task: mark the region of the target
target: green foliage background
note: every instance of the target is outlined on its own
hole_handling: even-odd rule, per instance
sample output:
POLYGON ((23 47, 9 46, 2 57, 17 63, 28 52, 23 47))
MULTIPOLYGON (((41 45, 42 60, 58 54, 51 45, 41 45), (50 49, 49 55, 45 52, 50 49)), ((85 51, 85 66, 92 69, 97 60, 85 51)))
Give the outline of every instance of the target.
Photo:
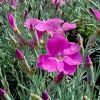
MULTIPOLYGON (((30 9, 30 13, 29 13, 31 17, 38 18, 44 20, 51 18, 55 18, 53 17, 64 19, 65 21, 72 22, 76 22, 78 27, 75 31, 68 32, 70 33, 68 34, 73 34, 80 33, 84 39, 85 46, 90 35, 96 34, 96 30, 100 28, 100 23, 96 21, 96 20, 90 13, 88 9, 91 8, 95 8, 100 9, 100 4, 99 0, 94 0, 94 2, 90 2, 87 0, 76 0, 74 3, 73 1, 68 3, 66 1, 66 5, 61 7, 63 15, 62 15, 60 11, 56 11, 55 7, 52 5, 50 5, 50 0, 25 0, 25 1, 22 5, 18 4, 18 6, 16 10, 14 10, 13 11, 9 5, 0 4, 0 81, 1 84, 0 87, 3 87, 10 92, 8 92, 12 99, 13 100, 33 100, 31 94, 35 94, 40 96, 43 91, 47 90, 47 86, 48 87, 54 86, 52 87, 54 88, 51 93, 49 93, 51 100, 59 99, 60 100, 84 100, 81 98, 86 95, 91 100, 100 100, 100 96, 96 98, 96 94, 93 87, 92 87, 86 82, 85 77, 86 79, 86 73, 85 75, 86 70, 80 66, 76 74, 72 77, 68 77, 64 78, 61 84, 56 85, 52 83, 52 80, 55 75, 54 73, 49 73, 42 71, 35 70, 37 71, 31 77, 25 74, 22 70, 20 66, 20 62, 16 59, 15 54, 15 50, 16 46, 14 45, 12 40, 10 36, 14 36, 14 33, 10 27, 8 22, 6 13, 12 10, 14 14, 19 29, 23 35, 26 39, 31 39, 32 37, 28 34, 30 33, 23 25, 24 20, 22 15, 25 9, 30 9)), ((34 49, 33 52, 27 47, 19 48, 23 51, 30 66, 30 67, 35 68, 36 64, 37 56, 45 52, 45 51, 41 49, 43 48, 40 46, 38 51, 34 49)), ((97 79, 100 74, 100 59, 99 55, 100 49, 100 41, 98 38, 97 41, 95 45, 90 51, 98 52, 98 54, 97 55, 92 57, 94 63, 95 81, 96 83, 97 79)), ((98 86, 97 86, 99 94, 100 95, 100 93, 98 86)), ((69 37, 72 38, 74 37, 69 37)))

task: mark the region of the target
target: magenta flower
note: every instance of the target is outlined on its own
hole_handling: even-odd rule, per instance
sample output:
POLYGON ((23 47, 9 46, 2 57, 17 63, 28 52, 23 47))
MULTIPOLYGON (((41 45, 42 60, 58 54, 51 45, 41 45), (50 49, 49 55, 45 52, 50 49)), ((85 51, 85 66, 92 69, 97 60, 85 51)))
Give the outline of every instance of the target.
POLYGON ((19 59, 23 59, 24 57, 23 53, 18 49, 16 49, 16 57, 19 59))
POLYGON ((52 0, 52 4, 56 6, 60 6, 65 5, 65 0, 52 0))
POLYGON ((100 10, 98 10, 90 8, 91 9, 89 9, 91 13, 95 16, 98 21, 100 21, 100 10))
POLYGON ((62 34, 62 30, 61 25, 64 21, 60 19, 56 18, 47 20, 48 21, 41 21, 37 19, 31 18, 29 18, 29 20, 28 18, 24 24, 24 26, 31 30, 36 30, 39 40, 41 37, 43 32, 51 32, 49 33, 57 32, 61 32, 62 34))
POLYGON ((3 97, 6 93, 3 89, 0 88, 0 97, 3 97))
POLYGON ((8 13, 8 20, 10 25, 12 29, 16 32, 17 28, 16 22, 12 13, 8 13))
POLYGON ((54 36, 50 38, 47 42, 46 48, 47 52, 46 54, 43 54, 39 56, 37 62, 37 66, 42 69, 47 70, 49 72, 63 72, 65 74, 69 75, 73 75, 77 68, 77 66, 81 64, 82 62, 82 57, 80 53, 80 49, 79 45, 75 44, 77 43, 69 42, 67 39, 60 35, 54 35, 54 36))
POLYGON ((37 19, 31 18, 29 18, 29 20, 28 18, 24 24, 24 26, 28 28, 29 29, 35 29, 42 32, 47 31, 51 31, 49 32, 54 31, 57 30, 55 31, 59 30, 60 26, 60 23, 61 25, 64 21, 60 19, 56 18, 47 20, 48 21, 41 21, 37 19))
POLYGON ((64 35, 64 32, 67 31, 71 30, 76 28, 76 23, 71 23, 65 22, 64 24, 64 21, 58 18, 49 19, 45 21, 41 21, 37 19, 31 18, 29 18, 29 20, 28 18, 24 24, 24 26, 31 30, 35 30, 37 33, 38 38, 40 39, 43 33, 46 32, 50 34, 52 36, 55 34, 60 34, 64 35))

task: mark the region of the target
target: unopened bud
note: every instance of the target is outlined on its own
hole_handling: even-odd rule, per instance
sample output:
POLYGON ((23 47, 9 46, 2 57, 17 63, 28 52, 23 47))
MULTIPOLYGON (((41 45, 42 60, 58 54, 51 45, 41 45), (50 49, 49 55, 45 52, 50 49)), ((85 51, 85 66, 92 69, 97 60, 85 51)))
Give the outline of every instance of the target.
POLYGON ((6 92, 6 91, 0 88, 0 96, 1 100, 12 100, 10 97, 6 92))
POLYGON ((92 62, 89 54, 87 54, 85 60, 86 66, 89 67, 92 65, 92 62))
POLYGON ((86 56, 85 62, 86 64, 87 77, 87 82, 91 85, 93 86, 94 84, 94 76, 93 65, 90 57, 88 53, 86 56))
POLYGON ((14 18, 13 13, 8 13, 8 17, 7 15, 9 23, 11 27, 14 31, 15 33, 17 29, 17 27, 16 22, 14 18))
POLYGON ((16 56, 19 60, 24 58, 24 56, 22 52, 18 49, 16 49, 16 56))
POLYGON ((26 8, 23 14, 24 19, 26 20, 27 17, 29 17, 29 12, 26 8))
POLYGON ((30 74, 30 65, 29 67, 28 63, 23 54, 19 49, 16 49, 16 57, 20 60, 22 69, 24 69, 22 70, 28 74, 30 74))
POLYGON ((12 6, 11 7, 15 10, 17 6, 17 0, 12 0, 12 6))
POLYGON ((42 100, 49 100, 49 96, 47 90, 46 92, 42 92, 42 100))
POLYGON ((5 97, 3 96, 7 93, 2 89, 0 88, 0 97, 5 97))
POLYGON ((54 78, 55 83, 60 83, 62 80, 64 76, 64 74, 65 73, 61 72, 54 78))

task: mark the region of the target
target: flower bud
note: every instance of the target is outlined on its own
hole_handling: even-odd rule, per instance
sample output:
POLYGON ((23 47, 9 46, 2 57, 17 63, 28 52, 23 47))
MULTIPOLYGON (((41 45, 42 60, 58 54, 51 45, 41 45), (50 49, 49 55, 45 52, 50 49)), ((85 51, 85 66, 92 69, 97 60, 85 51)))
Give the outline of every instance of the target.
POLYGON ((18 49, 16 49, 16 56, 19 60, 24 58, 24 56, 20 50, 18 49))
POLYGON ((0 88, 0 97, 5 97, 3 96, 7 93, 2 89, 0 88))
POLYGON ((16 56, 20 61, 21 62, 21 66, 24 72, 28 74, 30 74, 30 70, 31 72, 30 67, 25 57, 22 52, 18 49, 16 49, 16 56))
POLYGON ((9 95, 5 92, 6 91, 0 88, 0 99, 3 100, 12 100, 9 95))
POLYGON ((90 85, 94 85, 94 76, 93 65, 90 57, 89 54, 87 54, 85 60, 86 69, 87 75, 87 81, 90 85))
POLYGON ((29 12, 26 8, 23 14, 24 19, 26 20, 27 17, 29 17, 29 12))
POLYGON ((17 29, 17 27, 14 17, 12 13, 8 13, 8 17, 7 15, 9 23, 11 27, 14 31, 15 33, 17 29))
POLYGON ((46 91, 47 92, 42 92, 42 100, 48 100, 49 98, 48 92, 46 91))
POLYGON ((12 8, 15 9, 16 9, 17 5, 17 1, 16 0, 12 0, 12 8))
POLYGON ((60 83, 62 80, 64 76, 64 74, 65 73, 61 72, 54 78, 55 83, 60 83))
POLYGON ((86 63, 85 61, 86 65, 86 66, 90 67, 92 64, 91 58, 90 58, 89 54, 87 54, 85 60, 86 58, 86 63))

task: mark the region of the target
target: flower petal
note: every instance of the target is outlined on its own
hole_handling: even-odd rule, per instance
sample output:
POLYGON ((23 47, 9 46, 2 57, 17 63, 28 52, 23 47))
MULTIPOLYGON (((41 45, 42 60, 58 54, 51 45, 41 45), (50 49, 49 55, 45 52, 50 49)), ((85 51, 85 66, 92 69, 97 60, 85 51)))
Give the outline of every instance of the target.
POLYGON ((80 65, 82 62, 82 57, 80 53, 75 53, 75 54, 68 56, 65 57, 64 60, 67 64, 72 65, 80 65))
POLYGON ((54 56, 57 55, 58 52, 62 52, 66 47, 67 49, 68 44, 68 40, 62 36, 60 35, 55 35, 47 41, 47 46, 46 44, 47 48, 46 46, 47 50, 47 51, 50 55, 54 56))
POLYGON ((15 19, 13 13, 8 13, 8 17, 7 15, 9 23, 11 27, 15 32, 17 28, 17 27, 15 19))
POLYGON ((36 25, 36 30, 43 32, 46 31, 46 27, 45 22, 41 22, 36 25))
POLYGON ((74 43, 69 42, 69 47, 62 52, 66 55, 71 55, 77 52, 80 52, 80 46, 77 44, 73 42, 74 43))
POLYGON ((63 23, 64 23, 64 21, 58 18, 52 18, 54 19, 49 19, 45 22, 50 23, 52 23, 59 24, 59 25, 63 23))
POLYGON ((49 32, 62 32, 61 23, 60 21, 57 21, 57 19, 50 19, 46 21, 45 24, 46 30, 49 32))
POLYGON ((38 20, 40 19, 30 18, 26 20, 24 24, 24 27, 27 27, 28 29, 32 29, 31 28, 36 26, 36 25, 42 21, 38 20))
POLYGON ((58 62, 57 60, 58 65, 57 63, 57 71, 59 72, 63 72, 64 70, 64 62, 59 60, 58 62))
POLYGON ((55 72, 56 71, 57 63, 54 57, 52 57, 48 55, 40 55, 38 58, 37 65, 38 67, 48 71, 49 72, 55 72))
POLYGON ((65 31, 67 31, 75 29, 77 27, 76 24, 77 23, 69 23, 67 22, 63 24, 62 29, 65 31))
POLYGON ((64 74, 69 75, 73 75, 77 69, 77 66, 75 65, 69 65, 66 63, 64 63, 64 74))

